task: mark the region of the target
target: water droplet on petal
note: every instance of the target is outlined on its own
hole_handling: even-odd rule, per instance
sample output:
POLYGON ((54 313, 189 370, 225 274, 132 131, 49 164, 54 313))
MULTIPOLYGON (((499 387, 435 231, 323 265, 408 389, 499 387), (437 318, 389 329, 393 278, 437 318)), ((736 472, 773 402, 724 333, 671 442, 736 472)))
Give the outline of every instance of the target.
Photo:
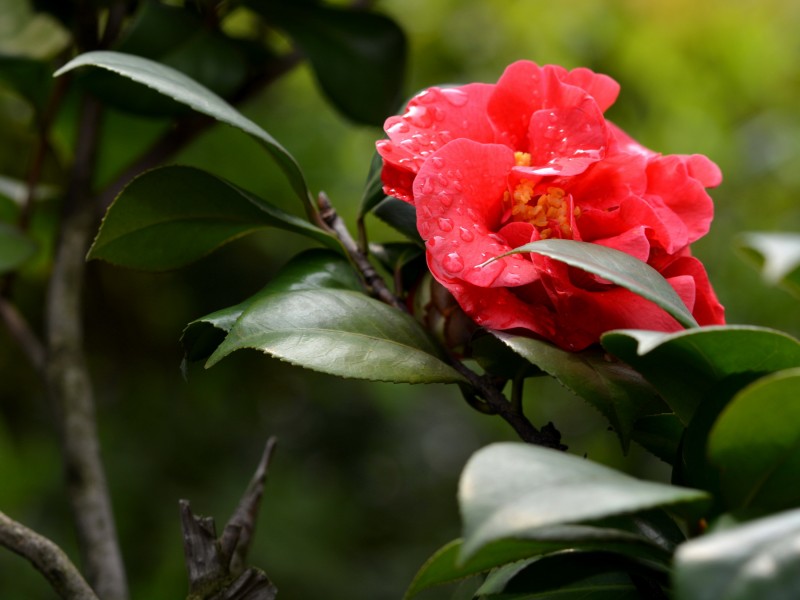
POLYGON ((443 218, 439 218, 438 223, 439 229, 444 232, 448 232, 452 231, 453 227, 453 223, 451 219, 446 218, 442 217, 443 218))
POLYGON ((439 243, 444 240, 444 237, 440 236, 434 236, 428 240, 427 244, 429 248, 433 248, 439 243))
POLYGON ((442 262, 442 266, 449 272, 454 274, 458 273, 462 271, 464 267, 464 263, 462 259, 459 254, 455 252, 451 252, 445 256, 442 262))
POLYGON ((437 174, 437 180, 441 186, 446 187, 449 185, 449 181, 447 177, 442 173, 437 174))
POLYGON ((431 230, 431 226, 429 222, 420 220, 417 225, 418 232, 422 238, 426 240, 430 238, 431 230))
POLYGON ((445 192, 440 192, 437 197, 441 203, 444 207, 450 207, 453 203, 453 197, 445 192))
POLYGON ((431 158, 431 164, 437 169, 442 169, 444 166, 444 161, 441 157, 435 156, 431 158))
MULTIPOLYGON (((497 260, 484 265, 480 269, 482 278, 486 278, 482 282, 483 285, 491 285, 505 269, 505 261, 501 260, 497 260)), ((491 253, 496 257, 499 253, 491 253)))
POLYGON ((387 133, 392 134, 400 134, 409 133, 410 129, 409 125, 403 121, 399 121, 394 124, 387 129, 387 133))
POLYGON ((435 188, 432 178, 428 177, 423 180, 421 188, 423 194, 430 194, 434 192, 435 188))
POLYGON ((424 129, 430 127, 433 123, 433 118, 428 109, 423 106, 411 106, 403 117, 412 125, 424 129))
POLYGON ((470 242, 474 240, 474 235, 471 231, 464 227, 460 227, 459 232, 461 239, 465 242, 470 242))
POLYGON ((460 107, 465 105, 468 101, 468 95, 463 91, 459 89, 453 88, 446 88, 441 90, 441 93, 448 102, 454 106, 460 107))

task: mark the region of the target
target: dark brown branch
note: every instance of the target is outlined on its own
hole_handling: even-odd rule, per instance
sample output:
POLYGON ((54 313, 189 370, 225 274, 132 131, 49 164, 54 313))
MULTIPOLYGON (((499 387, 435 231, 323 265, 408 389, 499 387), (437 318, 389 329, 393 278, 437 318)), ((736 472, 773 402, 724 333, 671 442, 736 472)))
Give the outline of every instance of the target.
POLYGON ((86 250, 96 222, 90 189, 102 107, 94 100, 86 97, 82 105, 74 165, 64 203, 64 211, 56 253, 47 293, 45 322, 47 349, 45 376, 48 391, 57 418, 67 483, 67 489, 75 520, 87 578, 98 595, 105 600, 125 600, 128 596, 125 572, 119 547, 105 475, 101 461, 95 414, 93 391, 83 349, 82 298, 86 250))
POLYGON ((490 412, 498 415, 508 423, 522 440, 528 443, 560 450, 567 450, 566 446, 562 444, 560 434, 551 423, 539 430, 526 417, 517 403, 508 401, 500 389, 498 389, 488 377, 479 375, 470 369, 456 358, 451 358, 451 365, 469 381, 477 396, 483 399, 488 408, 482 408, 480 412, 490 412))
POLYGON ((349 232, 345 224, 332 205, 325 192, 320 192, 318 199, 319 214, 323 226, 336 236, 342 244, 348 256, 358 270, 362 277, 367 290, 379 300, 395 308, 407 312, 406 306, 394 295, 369 261, 349 232))
POLYGON ((270 438, 254 475, 239 504, 217 540, 214 518, 193 515, 188 500, 179 501, 186 562, 189 580, 189 600, 274 600, 278 591, 263 571, 252 567, 245 569, 245 561, 258 515, 269 465, 276 443, 275 438, 270 438))
POLYGON ((29 561, 35 569, 41 573, 48 581, 55 592, 65 600, 98 600, 98 598, 83 578, 78 570, 63 551, 54 543, 50 540, 17 522, 0 512, 0 544, 29 561))

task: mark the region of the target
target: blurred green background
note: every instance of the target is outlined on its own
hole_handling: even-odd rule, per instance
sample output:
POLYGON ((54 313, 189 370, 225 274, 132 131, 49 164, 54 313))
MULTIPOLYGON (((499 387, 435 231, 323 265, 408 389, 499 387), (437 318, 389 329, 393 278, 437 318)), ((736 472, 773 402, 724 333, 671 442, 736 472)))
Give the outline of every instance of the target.
MULTIPOLYGON (((471 411, 453 388, 355 383, 301 370, 252 352, 238 352, 210 370, 191 368, 187 382, 181 378, 179 335, 185 323, 254 293, 305 241, 287 234, 265 233, 239 241, 186 270, 155 276, 92 263, 88 269, 87 344, 96 385, 103 450, 134 599, 170 599, 186 595, 177 500, 188 497, 195 511, 225 522, 248 480, 269 434, 280 437, 250 562, 265 569, 286 599, 340 598, 378 600, 400 597, 415 571, 436 548, 459 534, 455 494, 459 471, 472 451, 494 440, 514 439, 504 423, 471 411)), ((725 307, 729 322, 771 326, 800 336, 800 309, 788 294, 766 286, 733 248, 741 231, 800 229, 800 4, 793 0, 578 0, 574 2, 447 0, 383 0, 376 8, 396 19, 410 37, 407 95, 433 84, 496 80, 507 64, 521 58, 570 67, 586 66, 619 80, 623 92, 607 115, 642 143, 662 153, 704 153, 720 165, 725 182, 712 192, 718 212, 710 234, 695 246, 725 307)), ((54 432, 42 387, 4 330, 0 328, 0 510, 48 536, 77 557, 54 432)), ((309 67, 301 66, 244 107, 245 113, 275 136, 299 160, 313 190, 324 190, 351 224, 380 129, 354 125, 338 115, 320 94, 309 67)), ((535 423, 556 422, 572 452, 651 478, 666 478, 667 468, 635 448, 623 458, 615 437, 591 408, 544 379, 529 386, 525 400, 535 423)), ((216 126, 172 162, 203 167, 299 214, 287 187, 264 153, 239 131, 216 126)), ((128 153, 163 126, 146 119, 112 113, 105 124, 108 141, 99 162, 99 179, 110 178, 128 153)), ((0 173, 24 174, 25 111, 11 92, 0 88, 0 173)), ((36 600, 54 597, 44 580, 16 555, 0 550, 0 598, 36 600)), ((47 260, 26 267, 17 284, 17 297, 26 316, 39 328, 47 260)), ((373 239, 397 239, 397 235, 375 220, 368 221, 373 239)), ((55 213, 40 210, 35 225, 44 241, 55 213)))

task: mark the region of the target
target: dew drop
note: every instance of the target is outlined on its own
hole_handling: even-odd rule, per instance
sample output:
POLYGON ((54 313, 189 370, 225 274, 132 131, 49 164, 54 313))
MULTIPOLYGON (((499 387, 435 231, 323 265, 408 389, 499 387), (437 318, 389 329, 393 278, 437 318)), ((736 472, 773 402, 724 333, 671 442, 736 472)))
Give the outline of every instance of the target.
POLYGON ((454 200, 452 196, 445 192, 441 192, 437 195, 439 200, 444 207, 449 207, 453 204, 453 200, 454 200))
POLYGON ((435 188, 432 178, 428 177, 423 180, 421 188, 424 195, 431 194, 434 192, 435 188))
POLYGON ((449 185, 449 181, 446 175, 442 173, 438 173, 436 177, 438 182, 441 186, 446 187, 449 185))
POLYGON ((464 263, 462 259, 459 254, 455 252, 451 252, 445 256, 442 262, 442 266, 449 272, 454 274, 458 273, 462 271, 464 267, 464 263))
POLYGON ((465 242, 470 242, 474 240, 474 234, 468 229, 464 227, 460 227, 459 232, 461 239, 465 242))
POLYGON ((411 106, 403 117, 412 125, 424 129, 429 128, 433 123, 433 117, 425 106, 411 106))
POLYGON ((429 222, 421 220, 417 225, 418 232, 422 238, 426 240, 430 238, 431 231, 431 227, 429 222))
POLYGON ((405 139, 400 142, 400 146, 406 150, 412 153, 417 153, 420 149, 419 144, 416 140, 412 139, 405 139))
MULTIPOLYGON (((481 282, 485 285, 491 285, 500 275, 505 269, 505 261, 501 260, 497 260, 481 266, 481 272, 482 278, 486 278, 481 282)), ((498 252, 492 254, 495 256, 499 254, 498 252)))
POLYGON ((430 104, 438 100, 440 94, 438 88, 433 87, 426 90, 417 95, 416 99, 422 103, 426 104, 430 104))
POLYGON ((446 88, 441 90, 441 93, 448 102, 454 106, 459 107, 464 106, 468 101, 468 95, 463 91, 459 89, 453 88, 446 88))
POLYGON ((431 158, 431 163, 435 169, 442 169, 444 166, 444 161, 441 157, 435 156, 431 158))
POLYGON ((434 236, 428 240, 427 244, 429 248, 433 248, 442 241, 444 240, 444 237, 440 236, 434 236))
POLYGON ((438 221, 438 226, 440 230, 444 232, 448 232, 452 231, 453 227, 453 223, 451 219, 442 217, 438 221))
POLYGON ((409 125, 404 121, 399 121, 394 124, 387 129, 387 133, 392 134, 396 134, 394 133, 400 134, 409 133, 410 129, 409 125))

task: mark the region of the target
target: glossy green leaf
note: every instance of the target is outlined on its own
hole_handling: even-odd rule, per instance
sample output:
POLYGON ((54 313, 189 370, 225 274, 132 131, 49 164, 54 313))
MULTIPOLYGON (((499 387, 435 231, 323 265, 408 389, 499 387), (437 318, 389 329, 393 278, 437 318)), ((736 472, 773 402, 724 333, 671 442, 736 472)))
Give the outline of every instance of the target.
POLYGON ((675 556, 674 579, 674 596, 676 600, 795 600, 800 586, 800 510, 793 510, 749 522, 740 526, 709 534, 679 546, 675 556))
POLYGON ((625 364, 606 356, 602 351, 590 350, 579 352, 567 352, 547 342, 503 332, 492 332, 503 342, 530 362, 557 379, 566 387, 587 401, 605 416, 619 436, 623 449, 627 451, 635 422, 643 416, 669 412, 669 408, 658 396, 654 389, 635 371, 625 364))
POLYGON ((93 51, 75 57, 54 74, 57 76, 82 66, 95 66, 111 71, 140 83, 217 120, 239 129, 251 135, 269 152, 286 175, 292 187, 300 199, 309 207, 312 203, 304 176, 293 156, 268 133, 214 93, 179 71, 165 65, 137 56, 110 51, 93 51))
POLYGON ((699 405, 712 398, 729 398, 740 389, 755 379, 775 371, 800 366, 800 341, 783 332, 751 326, 716 326, 675 333, 670 333, 636 330, 618 330, 602 335, 601 342, 606 349, 632 366, 653 384, 684 424, 689 423, 699 405))
POLYGON ((276 227, 304 235, 330 247, 337 248, 339 243, 328 234, 299 218, 284 212, 265 201, 236 186, 201 169, 179 166, 167 166, 143 173, 126 186, 110 207, 88 255, 88 259, 101 259, 117 265, 148 270, 166 270, 181 267, 204 256, 229 241, 265 227, 276 227))
POLYGON ((649 265, 624 252, 596 244, 571 240, 548 239, 534 242, 519 247, 504 255, 523 253, 536 253, 567 264, 603 278, 655 303, 687 328, 699 326, 694 318, 675 291, 661 275, 649 265))
POLYGON ((550 527, 543 527, 526 532, 526 538, 504 539, 488 544, 464 561, 459 560, 462 550, 463 540, 454 540, 437 551, 420 569, 403 597, 409 599, 429 588, 453 582, 528 558, 563 550, 606 551, 634 558, 638 557, 667 565, 671 554, 643 536, 619 529, 588 525, 559 525, 550 527))
POLYGON ((671 412, 666 414, 648 415, 641 417, 635 421, 631 434, 631 439, 660 459, 674 466, 677 462, 681 438, 684 432, 684 427, 677 416, 671 412))
POLYGON ((19 267, 35 253, 36 249, 36 245, 25 235, 17 229, 5 223, 0 223, 0 274, 12 271, 19 267))
POLYGON ((523 538, 531 531, 541 527, 567 523, 575 523, 666 506, 677 513, 700 514, 708 504, 708 496, 700 491, 638 480, 598 464, 554 450, 516 443, 502 443, 489 446, 474 454, 462 473, 459 489, 459 502, 464 523, 463 559, 467 559, 489 543, 506 538, 523 538))
POLYGON ((800 295, 800 234, 787 232, 752 232, 742 234, 738 240, 740 248, 761 270, 761 274, 765 281, 772 285, 782 284, 796 295, 800 295))
POLYGON ((286 31, 308 56, 320 86, 338 109, 352 119, 366 124, 381 125, 385 119, 396 111, 400 102, 406 58, 406 41, 404 33, 396 23, 388 17, 370 12, 303 2, 280 2, 265 0, 250 0, 249 6, 264 16, 268 22, 286 31))
POLYGON ((416 210, 412 205, 392 197, 386 196, 374 209, 374 215, 401 233, 410 240, 417 242, 422 246, 422 239, 417 229, 416 222, 416 210))
POLYGON ((256 349, 287 362, 314 370, 343 377, 406 383, 465 382, 463 378, 442 359, 438 348, 411 316, 360 293, 346 290, 314 289, 272 294, 254 301, 242 314, 224 341, 209 359, 207 366, 211 366, 235 350, 246 348, 256 349))
POLYGON ((264 288, 240 303, 214 312, 188 324, 183 333, 181 338, 186 360, 196 361, 208 358, 217 348, 242 314, 252 303, 270 294, 303 290, 322 289, 345 289, 356 291, 361 289, 360 279, 348 261, 340 255, 329 250, 313 249, 299 254, 292 258, 264 288))
POLYGON ((387 197, 383 190, 381 175, 383 160, 379 154, 375 152, 370 163, 370 167, 359 207, 358 218, 362 219, 387 197))
MULTIPOLYGON (((513 565, 509 565, 491 574, 477 592, 483 600, 528 600, 554 598, 561 600, 639 600, 644 597, 631 578, 631 572, 642 578, 650 576, 654 579, 663 580, 663 576, 652 574, 642 565, 633 560, 606 552, 565 551, 551 554, 513 565)), ((655 593, 663 592, 656 581, 651 581, 650 585, 659 589, 655 593)))
POLYGON ((800 372, 799 368, 779 372, 758 380, 739 392, 721 413, 711 432, 708 443, 709 460, 721 469, 720 482, 723 493, 732 508, 756 508, 768 510, 778 510, 800 506, 800 488, 798 476, 800 470, 800 372))

